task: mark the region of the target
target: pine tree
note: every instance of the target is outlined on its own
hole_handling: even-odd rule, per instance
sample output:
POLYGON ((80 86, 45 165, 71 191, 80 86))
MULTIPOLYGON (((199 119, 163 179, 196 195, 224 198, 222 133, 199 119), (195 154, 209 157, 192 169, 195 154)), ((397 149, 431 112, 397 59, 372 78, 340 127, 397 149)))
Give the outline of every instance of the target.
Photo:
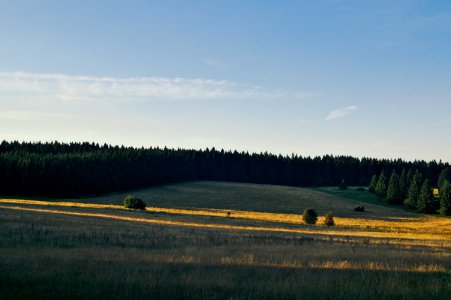
POLYGON ((420 194, 418 198, 418 201, 416 207, 420 212, 425 213, 432 213, 434 212, 433 205, 433 198, 431 185, 429 179, 426 179, 423 184, 421 188, 420 194))
POLYGON ((403 168, 401 174, 399 178, 399 185, 400 197, 401 201, 404 201, 407 197, 409 185, 407 171, 403 168))
POLYGON ((408 196, 408 191, 411 184, 414 176, 414 172, 409 167, 409 169, 406 176, 407 178, 407 188, 406 199, 408 196))
POLYGON ((442 186, 440 198, 440 214, 445 215, 451 215, 451 185, 449 181, 447 179, 442 185, 442 186))
POLYGON ((389 182, 387 190, 387 202, 390 204, 400 204, 401 195, 400 194, 400 188, 399 177, 395 170, 393 171, 391 176, 389 182))
POLYGON ((325 225, 331 227, 329 226, 334 226, 335 224, 333 217, 333 213, 330 211, 328 211, 325 216, 324 223, 325 225))
POLYGON ((418 200, 419 195, 421 190, 422 175, 420 174, 418 170, 417 169, 412 179, 411 184, 408 191, 408 196, 406 200, 405 198, 404 204, 410 208, 416 208, 418 200))
POLYGON ((448 168, 443 169, 440 173, 437 180, 437 184, 439 187, 443 185, 444 184, 446 180, 451 180, 451 168, 447 167, 448 168))
POLYGON ((369 186, 368 191, 372 193, 375 193, 375 189, 378 181, 377 175, 374 174, 371 179, 369 186))
POLYGON ((440 173, 438 177, 437 184, 437 186, 439 190, 439 194, 442 195, 442 190, 443 186, 446 181, 451 181, 451 168, 444 168, 440 173))
POLYGON ((384 173, 383 169, 379 177, 378 182, 375 189, 376 195, 380 196, 378 197, 384 197, 385 199, 386 195, 387 187, 386 178, 384 174, 384 173))

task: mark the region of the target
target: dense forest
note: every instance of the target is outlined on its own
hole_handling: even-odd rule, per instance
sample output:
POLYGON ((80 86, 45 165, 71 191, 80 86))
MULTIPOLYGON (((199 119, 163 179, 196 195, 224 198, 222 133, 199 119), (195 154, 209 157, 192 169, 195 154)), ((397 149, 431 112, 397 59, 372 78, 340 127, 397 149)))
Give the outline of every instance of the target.
POLYGON ((211 149, 199 150, 156 148, 137 148, 120 146, 102 145, 91 143, 65 143, 53 142, 49 143, 11 142, 3 141, 0 145, 0 194, 5 195, 65 197, 89 195, 119 191, 124 191, 175 182, 201 180, 229 181, 298 186, 326 186, 337 185, 343 180, 349 185, 367 185, 374 174, 379 174, 384 170, 385 174, 390 174, 394 171, 399 173, 403 170, 417 170, 432 183, 436 183, 440 173, 448 164, 437 162, 395 160, 326 155, 321 157, 304 157, 297 155, 285 156, 266 153, 252 153, 211 149))

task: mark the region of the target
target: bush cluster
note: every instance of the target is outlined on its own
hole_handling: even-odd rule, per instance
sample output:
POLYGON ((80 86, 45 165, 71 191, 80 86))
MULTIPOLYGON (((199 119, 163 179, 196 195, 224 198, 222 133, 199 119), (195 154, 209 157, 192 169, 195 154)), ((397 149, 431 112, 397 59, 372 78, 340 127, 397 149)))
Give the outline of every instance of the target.
POLYGON ((125 208, 134 209, 144 210, 146 208, 146 204, 144 203, 142 199, 135 197, 131 195, 129 195, 124 198, 124 206, 125 208))
MULTIPOLYGON (((318 219, 318 216, 314 209, 305 209, 302 216, 302 219, 305 223, 310 224, 316 224, 318 219)), ((329 226, 334 226, 335 224, 333 217, 333 213, 330 211, 328 211, 325 216, 324 223, 324 225, 329 226)))

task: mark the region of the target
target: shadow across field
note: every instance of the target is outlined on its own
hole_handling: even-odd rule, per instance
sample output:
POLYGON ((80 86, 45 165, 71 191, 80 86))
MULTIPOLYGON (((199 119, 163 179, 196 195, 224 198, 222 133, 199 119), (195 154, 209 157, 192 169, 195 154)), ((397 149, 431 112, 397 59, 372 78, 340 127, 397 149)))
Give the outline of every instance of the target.
POLYGON ((248 264, 232 265, 224 265, 187 262, 152 262, 131 258, 124 260, 120 257, 116 257, 114 252, 100 251, 101 257, 93 252, 79 253, 75 251, 56 253, 40 251, 25 258, 16 258, 12 255, 8 255, 9 261, 0 263, 2 271, 0 275, 0 298, 5 299, 61 299, 64 294, 64 299, 141 299, 145 298, 160 299, 317 299, 426 299, 446 299, 450 291, 450 276, 443 272, 422 272, 337 269, 309 267, 303 268, 271 267, 248 264))
POLYGON ((2 199, 0 206, 0 299, 137 299, 141 298, 160 299, 447 299, 451 293, 451 241, 449 233, 449 218, 424 217, 375 205, 373 212, 356 217, 348 210, 354 203, 344 198, 305 189, 250 185, 237 187, 251 200, 234 199, 235 191, 211 195, 219 191, 236 188, 236 184, 203 182, 178 185, 140 191, 154 197, 163 196, 168 188, 177 190, 172 196, 151 202, 143 197, 152 206, 149 211, 126 210, 121 205, 121 195, 109 202, 108 198, 92 198, 69 203, 59 200, 33 202, 2 199), (299 221, 299 214, 293 212, 316 203, 321 210, 336 205, 338 227, 314 226, 288 221, 292 217, 299 221), (263 208, 245 210, 241 208, 259 204, 258 197, 264 197, 263 208), (220 204, 229 206, 219 209, 213 200, 225 196, 220 204), (181 199, 189 206, 174 205, 181 199), (232 211, 232 218, 227 217, 227 211, 232 211))

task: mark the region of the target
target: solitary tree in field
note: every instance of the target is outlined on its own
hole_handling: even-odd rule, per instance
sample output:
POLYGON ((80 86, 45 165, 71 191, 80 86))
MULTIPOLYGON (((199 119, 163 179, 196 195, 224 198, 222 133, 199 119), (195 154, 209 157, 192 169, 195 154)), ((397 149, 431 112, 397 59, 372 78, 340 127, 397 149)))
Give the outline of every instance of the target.
POLYGON ((335 224, 333 217, 333 213, 330 211, 328 211, 325 216, 324 224, 327 226, 334 226, 335 224))
POLYGON ((433 197, 431 185, 429 179, 426 179, 423 184, 419 195, 417 205, 416 207, 420 212, 425 213, 434 213, 433 202, 433 197))
POLYGON ((445 215, 451 215, 451 185, 450 183, 447 179, 442 185, 442 187, 440 195, 440 214, 445 215))
POLYGON ((399 178, 396 172, 394 170, 392 174, 393 175, 391 175, 387 190, 387 202, 390 204, 400 204, 401 194, 400 196, 399 178))
POLYGON ((371 179, 368 190, 371 193, 375 193, 375 189, 378 181, 377 175, 374 174, 371 179))
POLYGON ((422 176, 419 172, 418 170, 417 170, 414 175, 410 186, 408 192, 408 196, 406 200, 404 201, 404 205, 405 205, 411 208, 416 208, 419 196, 421 189, 422 176))
POLYGON ((316 224, 317 220, 317 213, 312 209, 305 209, 303 215, 302 214, 302 219, 305 223, 310 224, 316 224))
POLYGON ((383 169, 379 177, 378 182, 375 189, 376 195, 380 196, 378 197, 384 197, 385 199, 387 190, 386 178, 383 169))
POLYGON ((136 209, 145 210, 146 204, 139 198, 135 197, 131 195, 129 195, 124 198, 124 206, 125 208, 136 209))

